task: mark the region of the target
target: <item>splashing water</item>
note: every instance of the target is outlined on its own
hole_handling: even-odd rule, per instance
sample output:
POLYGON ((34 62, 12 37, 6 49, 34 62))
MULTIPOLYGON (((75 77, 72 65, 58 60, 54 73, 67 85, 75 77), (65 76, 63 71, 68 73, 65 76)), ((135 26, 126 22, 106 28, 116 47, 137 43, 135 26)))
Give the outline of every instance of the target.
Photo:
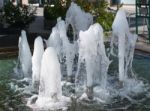
POLYGON ((56 49, 58 57, 59 57, 59 60, 63 59, 62 58, 62 43, 59 33, 57 26, 56 26, 52 28, 52 32, 47 42, 47 47, 54 47, 56 49))
POLYGON ((128 22, 127 21, 125 12, 121 9, 117 12, 114 22, 113 23, 112 29, 113 27, 113 35, 111 41, 111 54, 114 55, 115 55, 115 49, 116 51, 118 47, 118 51, 119 69, 119 80, 123 89, 120 89, 127 95, 132 93, 133 92, 137 92, 135 93, 141 92, 144 87, 144 83, 141 81, 136 79, 135 75, 132 70, 132 64, 134 53, 135 46, 137 38, 137 35, 131 34, 129 28, 128 22), (138 90, 134 91, 132 90, 136 88, 138 90), (114 48, 117 47, 116 49, 114 48))
MULTIPOLYGON (((86 74, 85 78, 81 78, 85 81, 84 79, 86 79, 86 84, 87 88, 93 88, 95 86, 99 86, 104 89, 106 88, 107 78, 107 72, 110 62, 106 55, 105 50, 103 39, 103 31, 102 27, 98 24, 93 24, 95 25, 91 25, 89 29, 86 31, 80 31, 79 37, 79 62, 78 66, 83 62, 85 62, 86 74)), ((79 67, 77 72, 78 72, 76 76, 76 82, 80 82, 81 80, 79 72, 80 67, 79 67), (78 79, 79 77, 79 81, 78 79)), ((87 95, 90 96, 92 95, 88 95, 88 92, 87 91, 87 95)), ((82 85, 84 85, 83 83, 82 85)))
POLYGON ((84 31, 88 29, 91 24, 92 26, 93 22, 93 17, 90 13, 86 13, 82 10, 81 9, 78 5, 73 2, 72 1, 71 5, 68 10, 66 14, 66 19, 67 29, 70 23, 71 27, 72 26, 74 34, 73 35, 75 36, 73 37, 75 41, 76 36, 77 38, 79 37, 79 33, 81 29, 82 30, 84 31))
POLYGON ((70 77, 72 76, 72 68, 75 56, 77 54, 76 45, 77 44, 74 44, 70 43, 66 34, 66 25, 64 21, 63 20, 59 20, 57 24, 58 30, 60 35, 61 41, 62 39, 63 54, 66 58, 67 73, 67 76, 70 77))
MULTIPOLYGON (((109 104, 108 100, 113 99, 109 102, 113 102, 114 98, 120 97, 121 98, 127 98, 131 103, 134 102, 132 96, 146 91, 144 82, 137 79, 134 74, 132 70, 132 64, 135 45, 138 36, 130 33, 125 13, 123 10, 119 10, 114 21, 113 26, 113 34, 111 42, 111 55, 118 56, 119 65, 119 78, 112 74, 108 74, 108 69, 110 66, 110 61, 106 54, 103 37, 103 30, 101 26, 97 23, 90 26, 92 24, 93 18, 87 17, 85 12, 80 9, 75 3, 72 3, 67 13, 66 22, 58 18, 57 23, 55 27, 53 27, 52 32, 49 38, 46 42, 47 44, 47 48, 44 53, 43 43, 41 37, 39 37, 35 40, 33 57, 32 58, 32 69, 33 73, 32 78, 33 85, 36 84, 36 81, 40 81, 36 88, 38 90, 39 85, 39 95, 33 95, 29 100, 27 105, 32 108, 36 110, 54 110, 66 108, 69 104, 71 100, 67 97, 62 96, 74 94, 75 96, 73 99, 82 100, 88 100, 92 101, 95 100, 101 103, 105 103, 109 104), (75 83, 71 83, 71 88, 77 92, 73 93, 66 90, 68 87, 64 90, 64 85, 60 83, 62 82, 61 74, 66 74, 71 79, 73 75, 76 71, 75 79, 75 83), (72 24, 74 36, 80 36, 77 42, 70 43, 66 33, 68 24, 72 24), (61 71, 60 67, 64 65, 62 61, 65 57, 65 64, 67 68, 67 72, 61 71), (78 56, 78 62, 75 66, 75 71, 73 68, 74 63, 74 59, 77 54, 78 56), (64 93, 65 90, 67 93, 64 93)), ((25 77, 31 77, 28 72, 30 72, 31 66, 31 53, 27 41, 26 36, 23 30, 19 42, 19 61, 18 68, 19 64, 25 77)), ((68 82, 65 83, 68 84, 68 82)))
POLYGON ((19 38, 19 46, 18 44, 19 48, 19 52, 18 61, 16 68, 14 70, 16 74, 22 78, 31 77, 32 69, 31 70, 32 66, 31 59, 32 57, 29 45, 27 40, 26 33, 23 29, 21 32, 21 36, 19 38), (22 75, 19 75, 20 74, 22 75))
POLYGON ((112 51, 114 50, 114 46, 117 45, 118 49, 119 65, 119 80, 121 81, 125 81, 128 77, 128 73, 127 75, 129 68, 131 71, 132 67, 133 55, 134 54, 135 44, 137 39, 137 35, 134 35, 130 33, 129 29, 129 25, 128 25, 125 13, 123 10, 119 10, 117 13, 117 14, 113 23, 113 27, 112 25, 113 31, 113 35, 111 43, 111 53, 115 53, 112 51), (118 41, 115 41, 116 40, 118 41))
POLYGON ((36 90, 34 91, 38 91, 39 83, 40 79, 41 67, 41 62, 44 51, 43 41, 41 37, 40 36, 36 38, 34 44, 34 50, 32 58, 32 82, 33 88, 36 90))
POLYGON ((43 55, 41 68, 40 81, 39 94, 36 101, 34 105, 31 104, 31 99, 28 103, 28 105, 33 108, 46 109, 60 109, 64 107, 68 106, 68 102, 71 100, 69 98, 62 96, 61 78, 61 74, 59 61, 58 60, 56 51, 52 47, 48 47, 45 51, 43 55))
POLYGON ((52 32, 49 38, 46 42, 47 43, 47 47, 54 47, 56 49, 58 57, 59 57, 60 62, 63 62, 64 57, 65 58, 66 68, 67 66, 66 70, 67 68, 67 75, 69 79, 72 75, 72 69, 75 56, 77 53, 77 47, 76 47, 77 45, 75 44, 76 42, 72 44, 68 39, 67 35, 66 34, 66 26, 65 21, 61 20, 61 18, 58 18, 57 21, 57 23, 55 27, 53 27, 52 32))

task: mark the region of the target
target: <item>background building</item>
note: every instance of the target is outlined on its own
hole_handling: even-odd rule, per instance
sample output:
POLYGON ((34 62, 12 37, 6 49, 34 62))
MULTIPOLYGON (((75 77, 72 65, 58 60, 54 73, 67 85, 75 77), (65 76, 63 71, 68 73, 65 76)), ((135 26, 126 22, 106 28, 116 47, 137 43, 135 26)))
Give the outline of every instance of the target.
MULTIPOLYGON (((132 4, 130 5, 135 4, 136 0, 111 0, 111 3, 119 3, 128 4, 132 4)), ((108 1, 109 1, 110 0, 108 0, 108 1)))
POLYGON ((127 4, 135 4, 136 2, 136 0, 121 0, 122 3, 127 4))

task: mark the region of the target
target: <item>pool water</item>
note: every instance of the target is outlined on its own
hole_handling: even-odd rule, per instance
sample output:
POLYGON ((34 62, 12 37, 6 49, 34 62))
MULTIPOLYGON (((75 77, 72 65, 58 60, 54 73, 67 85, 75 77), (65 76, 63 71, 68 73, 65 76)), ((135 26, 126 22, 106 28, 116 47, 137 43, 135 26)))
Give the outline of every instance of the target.
POLYGON ((13 70, 13 69, 15 66, 16 62, 16 58, 4 58, 0 59, 0 111, 28 111, 28 109, 25 105, 23 101, 23 96, 25 95, 22 95, 19 91, 15 91, 12 87, 11 89, 11 83, 16 81, 14 81, 12 80, 13 70))
POLYGON ((135 58, 133 62, 133 67, 135 71, 136 74, 140 77, 142 77, 146 79, 146 81, 147 79, 149 83, 150 81, 150 56, 144 56, 140 54, 139 54, 135 55, 134 59, 135 58))
POLYGON ((11 70, 15 67, 15 63, 16 59, 14 58, 4 58, 0 59, 0 77, 3 78, 7 78, 11 77, 11 73, 13 73, 13 70, 11 70))
MULTIPOLYGON (((12 82, 17 82, 12 79, 13 72, 13 68, 15 67, 16 62, 16 58, 5 58, 1 59, 0 60, 0 111, 28 111, 32 110, 27 107, 26 106, 26 102, 24 101, 24 97, 25 95, 19 91, 14 90, 11 85, 12 82)), ((100 105, 95 103, 93 104, 76 103, 74 101, 69 109, 71 110, 69 111, 150 111, 150 92, 149 94, 150 90, 148 90, 148 92, 135 97, 134 99, 137 101, 133 102, 132 102, 125 98, 122 98, 124 99, 118 97, 114 98, 112 103, 110 104, 106 104, 100 105)), ((133 69, 134 71, 137 75, 137 77, 143 79, 143 81, 148 82, 150 83, 150 56, 144 56, 137 54, 136 54, 134 58, 133 65, 133 69)))

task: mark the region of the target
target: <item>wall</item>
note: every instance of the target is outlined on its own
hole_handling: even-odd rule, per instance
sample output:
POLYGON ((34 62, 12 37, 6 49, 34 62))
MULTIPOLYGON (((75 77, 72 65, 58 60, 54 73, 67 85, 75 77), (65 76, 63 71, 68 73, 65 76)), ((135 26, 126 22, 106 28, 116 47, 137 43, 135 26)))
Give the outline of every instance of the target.
POLYGON ((28 5, 28 0, 22 0, 22 4, 24 5, 28 5))
POLYGON ((121 0, 121 3, 126 4, 135 4, 136 0, 121 0))

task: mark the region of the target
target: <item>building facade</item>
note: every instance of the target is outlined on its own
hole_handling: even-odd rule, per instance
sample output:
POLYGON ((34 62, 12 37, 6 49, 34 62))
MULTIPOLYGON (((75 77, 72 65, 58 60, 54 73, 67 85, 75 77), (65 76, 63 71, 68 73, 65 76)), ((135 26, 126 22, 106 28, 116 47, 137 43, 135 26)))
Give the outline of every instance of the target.
POLYGON ((126 4, 135 4, 136 2, 136 0, 121 0, 121 3, 126 4))
POLYGON ((137 0, 111 0, 112 3, 117 3, 130 4, 128 5, 132 4, 131 5, 133 4, 134 5, 136 1, 137 0))

